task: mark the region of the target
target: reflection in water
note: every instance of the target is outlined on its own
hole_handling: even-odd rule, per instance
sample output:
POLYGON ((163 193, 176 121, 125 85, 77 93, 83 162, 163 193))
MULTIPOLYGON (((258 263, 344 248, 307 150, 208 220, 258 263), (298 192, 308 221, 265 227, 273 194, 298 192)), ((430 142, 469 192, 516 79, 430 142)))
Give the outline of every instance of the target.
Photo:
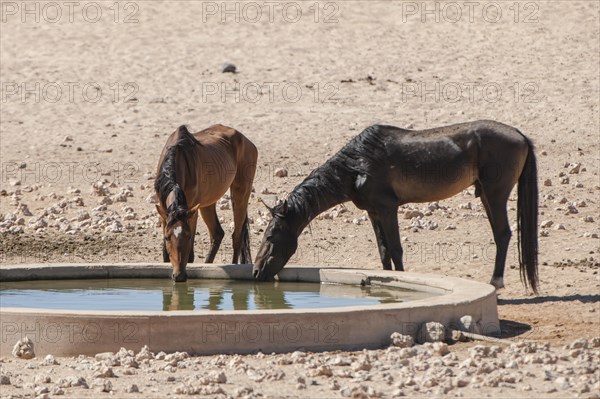
POLYGON ((279 283, 256 283, 250 286, 250 284, 241 284, 237 282, 222 284, 208 288, 208 297, 206 301, 200 300, 201 292, 196 299, 196 287, 190 286, 186 283, 172 283, 171 287, 166 287, 162 289, 163 299, 163 310, 167 311, 180 310, 194 310, 196 301, 203 303, 198 307, 201 309, 214 310, 221 310, 228 308, 224 303, 230 301, 234 310, 247 310, 252 308, 261 309, 291 309, 292 305, 285 300, 285 288, 279 283), (252 300, 254 306, 251 305, 250 300, 252 300))
POLYGON ((224 299, 229 296, 233 304, 233 310, 242 310, 248 308, 248 301, 250 289, 243 290, 238 288, 216 287, 210 287, 209 292, 208 303, 202 306, 203 309, 214 310, 221 310, 223 305, 224 299))
POLYGON ((192 310, 201 311, 275 309, 326 308, 342 306, 364 306, 401 301, 422 299, 434 295, 420 291, 411 291, 374 285, 363 287, 356 285, 318 284, 303 282, 290 282, 256 283, 252 281, 212 280, 191 279, 184 283, 175 283, 166 279, 94 279, 90 280, 43 280, 20 282, 0 282, 0 307, 20 307, 79 310, 192 310))
MULTIPOLYGON (((262 309, 289 309, 293 308, 291 304, 287 302, 284 293, 285 291, 281 283, 276 282, 274 283, 258 283, 254 284, 253 292, 254 294, 254 302, 257 308, 262 309)), ((294 290, 286 290, 289 292, 294 290)))
POLYGON ((163 311, 182 310, 194 310, 194 287, 188 287, 187 283, 177 283, 173 282, 171 287, 166 287, 162 289, 163 297, 163 311))

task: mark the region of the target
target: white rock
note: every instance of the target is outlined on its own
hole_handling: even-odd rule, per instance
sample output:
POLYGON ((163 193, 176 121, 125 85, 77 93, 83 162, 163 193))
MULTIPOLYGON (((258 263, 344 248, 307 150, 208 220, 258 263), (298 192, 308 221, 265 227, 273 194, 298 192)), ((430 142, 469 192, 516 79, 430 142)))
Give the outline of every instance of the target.
POLYGON ((12 352, 13 356, 23 359, 30 359, 35 357, 34 349, 34 345, 30 338, 26 336, 23 340, 19 340, 15 345, 12 352))
POLYGON ((443 342, 445 338, 445 327, 441 323, 435 322, 429 322, 422 324, 417 335, 417 343, 434 342, 443 342))
POLYGON ((115 375, 111 367, 106 366, 102 366, 101 368, 94 373, 94 378, 111 378, 115 377, 115 375))
POLYGON ((466 315, 462 317, 461 317, 458 323, 458 329, 462 331, 470 332, 472 333, 479 334, 481 333, 481 329, 479 323, 476 321, 474 319, 471 315, 466 315))
POLYGON ((114 202, 127 202, 128 195, 127 195, 123 193, 119 193, 111 197, 111 200, 114 202))
POLYGON ((139 392, 139 389, 137 385, 135 384, 130 384, 132 385, 128 385, 125 389, 125 392, 128 393, 135 393, 139 392))
POLYGON ((154 354, 150 351, 148 346, 144 345, 141 349, 140 351, 135 357, 137 361, 142 361, 148 359, 154 359, 154 354))
POLYGON ((33 217, 28 221, 28 225, 30 228, 37 229, 44 228, 48 226, 48 224, 44 219, 43 217, 33 217))
POLYGON ((280 177, 281 178, 286 177, 288 176, 288 172, 286 169, 282 168, 277 168, 274 173, 276 177, 280 177))
POLYGON ((571 164, 568 173, 571 174, 579 174, 581 166, 581 163, 577 163, 575 164, 571 164))
POLYGON ((248 387, 239 387, 234 390, 234 397, 239 398, 252 397, 253 389, 254 388, 248 387))
POLYGON ((407 210, 404 214, 404 219, 410 219, 424 216, 423 212, 416 210, 407 210))
POLYGON ((112 388, 112 383, 108 380, 101 380, 94 382, 93 387, 95 391, 100 392, 111 392, 113 387, 112 388))
POLYGON ((84 377, 74 376, 70 376, 65 379, 63 379, 59 380, 58 384, 61 388, 78 387, 88 388, 88 386, 87 382, 84 377))
POLYGON ((446 343, 442 342, 434 342, 432 348, 434 353, 438 355, 443 356, 449 353, 448 345, 446 343))
POLYGON ((346 357, 341 356, 337 356, 328 363, 335 366, 347 366, 351 364, 352 363, 350 359, 346 357))
POLYGON ((53 355, 49 354, 48 354, 41 363, 42 365, 47 366, 53 365, 57 365, 59 364, 58 362, 53 355))
POLYGON ((569 205, 566 212, 565 211, 565 215, 573 214, 577 214, 578 212, 578 211, 575 205, 569 205))
POLYGON ((316 368, 311 374, 314 376, 323 376, 330 377, 334 374, 333 373, 330 367, 326 365, 321 365, 316 368))
POLYGON ((107 182, 105 180, 101 180, 92 184, 90 192, 95 195, 98 196, 107 196, 111 193, 106 185, 107 182))
POLYGON ((412 336, 408 335, 404 335, 397 332, 393 332, 395 333, 392 333, 390 338, 391 338, 392 345, 398 347, 403 348, 412 347, 414 344, 414 340, 412 336))
POLYGON ((18 207, 17 212, 25 216, 33 216, 33 215, 26 204, 20 203, 18 207))

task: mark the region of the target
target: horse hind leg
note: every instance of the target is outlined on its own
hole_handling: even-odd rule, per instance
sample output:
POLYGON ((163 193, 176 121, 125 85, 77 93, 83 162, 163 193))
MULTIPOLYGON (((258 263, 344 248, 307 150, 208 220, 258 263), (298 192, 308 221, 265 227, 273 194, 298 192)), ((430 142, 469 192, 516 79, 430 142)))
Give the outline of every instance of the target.
POLYGON ((496 246, 496 256, 493 274, 490 283, 498 289, 504 288, 503 278, 508 248, 512 233, 509 225, 507 211, 506 207, 511 187, 507 191, 506 187, 494 187, 477 182, 476 187, 479 185, 480 197, 487 214, 489 222, 491 226, 496 246))
MULTIPOLYGON (((234 231, 232 235, 233 249, 233 254, 232 263, 236 264, 240 259, 242 264, 248 264, 252 262, 251 257, 249 241, 249 231, 247 215, 247 205, 239 204, 236 205, 236 201, 233 201, 234 222, 234 231)), ((233 200, 233 194, 231 199, 233 200)))
POLYGON ((200 214, 202 218, 207 226, 209 233, 211 241, 211 247, 205 259, 205 263, 213 263, 213 262, 221 243, 224 236, 224 232, 220 224, 216 211, 216 203, 204 208, 200 208, 200 214))
POLYGON ((391 270, 390 257, 393 262, 395 270, 399 271, 403 271, 403 251, 400 240, 398 228, 397 209, 387 209, 376 213, 369 212, 369 216, 374 228, 380 252, 380 255, 384 269, 391 270))
POLYGON ((403 264, 403 250, 401 245, 398 222, 397 208, 391 208, 380 212, 381 216, 381 224, 384 236, 388 244, 388 249, 393 262, 395 270, 400 271, 404 271, 403 264))
POLYGON ((251 192, 251 184, 248 185, 236 177, 231 187, 231 195, 234 218, 234 231, 232 236, 233 246, 233 256, 232 263, 238 263, 241 257, 241 264, 248 264, 252 263, 250 246, 249 227, 247 214, 248 202, 251 192))
POLYGON ((195 258, 194 246, 195 244, 195 236, 197 227, 198 213, 197 211, 190 219, 191 241, 190 253, 188 259, 188 263, 193 263, 195 258))

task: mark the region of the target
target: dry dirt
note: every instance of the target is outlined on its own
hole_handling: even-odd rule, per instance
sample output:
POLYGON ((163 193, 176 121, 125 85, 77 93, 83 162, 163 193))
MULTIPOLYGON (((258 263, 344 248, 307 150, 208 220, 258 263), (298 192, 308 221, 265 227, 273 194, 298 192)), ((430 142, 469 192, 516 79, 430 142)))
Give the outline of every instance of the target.
MULTIPOLYGON (((18 262, 131 262, 160 259, 161 237, 153 204, 149 203, 157 159, 167 136, 181 123, 197 131, 216 122, 235 127, 252 140, 259 149, 258 171, 249 208, 252 220, 252 248, 255 255, 267 218, 260 196, 271 203, 283 197, 313 169, 369 124, 382 123, 418 129, 480 119, 494 119, 518 128, 534 141, 538 155, 540 194, 540 295, 530 295, 518 280, 516 235, 511 242, 505 278, 506 288, 498 293, 504 338, 549 343, 552 348, 600 335, 599 145, 600 7, 597 1, 480 2, 470 6, 462 2, 293 2, 289 3, 153 2, 82 2, 72 8, 64 3, 31 2, 33 11, 25 13, 23 3, 3 1, 0 27, 1 125, 0 265, 18 262), (225 62, 235 63, 238 73, 221 73, 225 62), (288 177, 274 176, 279 167, 288 170, 288 177)), ((495 249, 485 213, 471 189, 438 204, 413 204, 401 208, 399 217, 407 270, 452 275, 487 282, 491 276, 495 249), (410 220, 402 217, 410 210, 421 210, 423 217, 410 220)), ((380 268, 373 232, 361 211, 349 204, 312 222, 291 262, 296 264, 380 268)), ((561 370, 546 380, 539 364, 527 381, 511 383, 519 389, 487 386, 447 391, 398 387, 398 378, 388 385, 381 376, 366 382, 355 376, 348 386, 365 384, 389 397, 398 389, 406 396, 426 396, 559 397, 596 394, 558 385, 556 393, 546 387, 559 375, 579 377, 561 370)), ((124 393, 121 386, 111 394, 66 387, 64 396, 153 397, 176 396, 176 383, 194 372, 192 367, 175 372, 175 383, 139 370, 129 380, 138 382, 141 394, 124 393)), ((255 383, 251 395, 321 397, 376 394, 316 388, 296 389, 296 374, 312 378, 310 372, 296 371, 281 380, 255 383)), ((1 373, 11 375, 12 385, 0 385, 0 396, 32 397, 39 361, 1 359, 1 373)), ((255 369, 271 369, 280 357, 247 357, 255 369)), ((208 235, 201 223, 195 249, 200 258, 207 251, 208 235)), ((77 360, 59 359, 63 366, 51 366, 55 375, 69 376, 77 360)), ((472 344, 456 344, 449 350, 463 360, 472 344)), ((197 358, 199 364, 229 364, 235 358, 197 358)), ((230 262, 231 246, 226 239, 216 261, 230 262)), ((231 210, 219 210, 225 228, 231 232, 231 210)), ((591 373, 598 382, 598 351, 588 350, 596 367, 591 373)), ((228 395, 242 382, 228 373, 228 395)), ((509 216, 515 224, 515 192, 509 203, 509 216)), ((413 369, 420 385, 425 371, 413 369)), ((317 354, 315 362, 328 360, 317 354)), ((385 350, 375 353, 383 360, 385 350)))

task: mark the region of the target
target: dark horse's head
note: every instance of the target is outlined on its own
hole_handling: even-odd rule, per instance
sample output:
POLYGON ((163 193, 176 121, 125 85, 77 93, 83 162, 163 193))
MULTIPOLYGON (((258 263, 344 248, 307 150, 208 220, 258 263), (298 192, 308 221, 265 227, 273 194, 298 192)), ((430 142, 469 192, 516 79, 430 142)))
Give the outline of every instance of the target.
MULTIPOLYGON (((192 250, 192 232, 190 220, 197 211, 197 207, 190 210, 176 197, 184 193, 177 187, 174 191, 175 200, 167 206, 166 212, 161 205, 157 204, 156 207, 160 216, 163 233, 163 256, 165 261, 170 261, 173 267, 173 271, 172 278, 177 282, 185 282, 187 279, 186 267, 192 250)), ((167 203, 171 202, 169 196, 167 203)))
POLYGON ((253 269, 253 275, 255 280, 262 281, 268 281, 273 280, 275 275, 282 270, 289 259, 297 249, 297 233, 291 224, 291 212, 288 212, 288 201, 284 201, 273 208, 269 208, 272 215, 272 219, 266 229, 253 269))

